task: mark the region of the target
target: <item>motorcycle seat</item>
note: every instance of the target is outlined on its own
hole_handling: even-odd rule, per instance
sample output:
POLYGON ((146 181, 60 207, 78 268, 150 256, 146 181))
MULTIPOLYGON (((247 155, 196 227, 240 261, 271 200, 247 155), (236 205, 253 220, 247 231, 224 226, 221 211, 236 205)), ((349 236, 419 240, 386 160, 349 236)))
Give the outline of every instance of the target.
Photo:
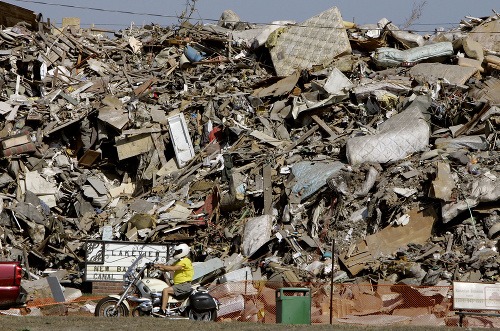
POLYGON ((191 295, 192 291, 185 293, 181 295, 177 296, 174 295, 173 297, 178 300, 181 301, 187 298, 191 295))

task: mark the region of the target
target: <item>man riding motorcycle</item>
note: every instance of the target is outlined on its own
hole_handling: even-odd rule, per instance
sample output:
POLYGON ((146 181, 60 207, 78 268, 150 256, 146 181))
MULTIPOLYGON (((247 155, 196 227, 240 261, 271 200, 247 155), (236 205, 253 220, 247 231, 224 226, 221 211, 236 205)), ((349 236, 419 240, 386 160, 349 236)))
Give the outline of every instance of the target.
POLYGON ((124 290, 118 295, 112 294, 100 299, 96 306, 95 316, 112 317, 129 316, 131 313, 133 317, 147 316, 175 318, 185 318, 198 321, 216 321, 219 302, 209 294, 207 289, 199 283, 203 280, 197 279, 198 283, 193 283, 193 265, 187 256, 190 250, 188 245, 184 244, 175 245, 173 255, 176 259, 173 265, 166 265, 147 262, 141 267, 137 267, 144 256, 140 254, 124 274, 124 290), (148 270, 156 266, 157 271, 174 271, 174 285, 172 286, 170 279, 165 273, 165 280, 160 279, 148 270))
POLYGON ((153 267, 164 272, 174 272, 173 281, 174 285, 164 288, 162 292, 162 301, 161 308, 159 312, 160 315, 169 315, 170 313, 167 307, 169 296, 172 295, 175 297, 190 293, 192 289, 191 284, 194 274, 194 269, 191 261, 188 256, 191 248, 186 244, 180 244, 173 247, 174 249, 173 257, 176 261, 172 265, 160 264, 154 264, 153 267))

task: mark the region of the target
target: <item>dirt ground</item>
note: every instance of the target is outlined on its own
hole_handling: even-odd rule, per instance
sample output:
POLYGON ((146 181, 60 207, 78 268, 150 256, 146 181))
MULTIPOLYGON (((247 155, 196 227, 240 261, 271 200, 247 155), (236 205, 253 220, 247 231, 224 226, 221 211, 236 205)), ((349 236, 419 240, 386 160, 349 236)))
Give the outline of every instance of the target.
MULTIPOLYGON (((88 330, 97 331, 150 330, 181 330, 226 331, 230 330, 247 331, 270 331, 299 330, 324 331, 341 330, 350 331, 359 330, 422 331, 441 330, 445 327, 402 326, 394 327, 343 326, 345 325, 300 325, 266 324, 235 322, 209 322, 175 321, 165 319, 153 318, 135 318, 131 317, 113 318, 99 318, 91 316, 44 316, 40 317, 26 316, 0 316, 0 330, 5 331, 78 331, 88 330)), ((477 328, 463 328, 466 330, 485 330, 477 328)))

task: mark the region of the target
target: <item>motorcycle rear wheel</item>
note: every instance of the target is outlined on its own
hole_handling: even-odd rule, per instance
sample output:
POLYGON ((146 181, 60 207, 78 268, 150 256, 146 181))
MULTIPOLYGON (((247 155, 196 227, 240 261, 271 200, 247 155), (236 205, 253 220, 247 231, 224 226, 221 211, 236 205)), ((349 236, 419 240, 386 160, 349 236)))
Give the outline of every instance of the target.
POLYGON ((95 309, 95 316, 100 317, 124 317, 129 316, 129 310, 126 305, 122 302, 119 306, 115 306, 119 300, 115 298, 111 297, 105 297, 98 302, 95 309))
POLYGON ((198 311, 191 309, 189 309, 187 314, 189 319, 191 320, 198 321, 215 321, 217 314, 216 309, 209 310, 203 311, 198 311))

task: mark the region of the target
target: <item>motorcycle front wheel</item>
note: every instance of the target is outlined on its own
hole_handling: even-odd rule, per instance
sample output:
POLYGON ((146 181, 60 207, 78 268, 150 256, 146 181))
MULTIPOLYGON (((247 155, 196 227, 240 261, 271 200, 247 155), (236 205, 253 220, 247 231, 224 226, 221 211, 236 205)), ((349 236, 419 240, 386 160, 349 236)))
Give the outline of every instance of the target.
POLYGON ((199 321, 215 321, 217 314, 216 309, 209 310, 203 311, 197 311, 189 308, 188 313, 188 317, 190 320, 199 321))
POLYGON ((118 307, 117 304, 119 300, 115 298, 111 297, 105 297, 98 302, 95 309, 95 316, 100 317, 125 317, 129 315, 129 311, 126 305, 122 302, 118 307))

